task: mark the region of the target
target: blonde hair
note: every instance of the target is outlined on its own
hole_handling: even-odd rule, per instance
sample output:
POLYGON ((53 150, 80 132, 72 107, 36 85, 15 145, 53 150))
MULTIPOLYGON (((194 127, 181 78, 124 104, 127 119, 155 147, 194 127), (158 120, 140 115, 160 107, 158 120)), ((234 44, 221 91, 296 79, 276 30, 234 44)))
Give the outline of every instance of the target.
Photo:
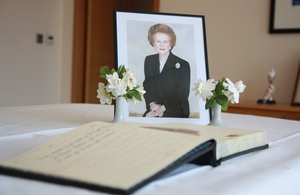
POLYGON ((172 28, 167 25, 163 24, 156 24, 152 26, 151 26, 149 30, 148 31, 148 40, 151 46, 153 46, 154 39, 154 35, 157 33, 162 33, 166 34, 170 37, 171 49, 175 46, 176 42, 176 36, 172 28))

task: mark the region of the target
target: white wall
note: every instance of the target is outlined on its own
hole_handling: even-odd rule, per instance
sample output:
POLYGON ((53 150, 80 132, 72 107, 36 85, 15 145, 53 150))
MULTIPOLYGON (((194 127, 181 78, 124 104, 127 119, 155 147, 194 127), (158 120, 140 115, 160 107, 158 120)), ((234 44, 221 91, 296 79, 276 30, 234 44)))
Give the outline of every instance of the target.
POLYGON ((74 4, 73 0, 0 0, 0 107, 11 106, 20 106, 40 104, 62 103, 71 101, 71 77, 72 55, 73 12, 73 8, 74 4), (44 35, 44 44, 36 44, 36 33, 41 33, 44 35), (54 36, 54 44, 49 44, 45 43, 45 39, 47 35, 54 36))
POLYGON ((267 77, 268 73, 273 67, 277 73, 277 77, 275 81, 276 90, 273 96, 277 103, 290 104, 291 102, 297 72, 300 59, 300 33, 294 34, 268 34, 270 5, 270 0, 228 0, 224 1, 216 0, 160 0, 160 12, 205 15, 207 37, 208 59, 210 74, 210 78, 219 79, 223 76, 227 76, 233 81, 243 80, 247 87, 245 91, 241 96, 240 101, 251 101, 255 102, 262 97, 268 84, 267 77))

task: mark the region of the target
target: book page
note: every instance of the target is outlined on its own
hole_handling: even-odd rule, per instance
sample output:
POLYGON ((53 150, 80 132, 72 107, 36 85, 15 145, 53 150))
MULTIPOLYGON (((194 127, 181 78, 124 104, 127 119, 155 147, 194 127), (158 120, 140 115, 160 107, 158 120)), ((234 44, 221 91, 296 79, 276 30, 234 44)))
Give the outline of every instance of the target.
POLYGON ((168 124, 159 125, 166 128, 173 128, 175 127, 179 129, 198 129, 202 137, 204 137, 208 139, 212 139, 216 140, 217 144, 216 151, 216 160, 240 152, 253 148, 266 145, 267 143, 267 133, 263 131, 259 131, 243 129, 238 129, 214 126, 203 126, 188 124, 177 123, 177 124, 172 123, 168 124))
POLYGON ((102 185, 115 188, 126 189, 156 173, 170 164, 200 144, 208 140, 203 136, 189 133, 162 131, 142 127, 141 124, 125 122, 121 123, 94 122, 82 126, 25 153, 3 162, 0 165, 39 173, 45 175, 52 175, 77 181, 102 185))
POLYGON ((9 167, 73 180, 81 182, 121 189, 125 190, 148 178, 166 167, 199 145, 209 140, 213 139, 217 141, 216 156, 217 160, 223 157, 266 144, 266 132, 210 126, 206 126, 178 123, 170 123, 166 124, 150 125, 128 122, 113 123, 103 122, 94 122, 82 126, 25 153, 0 163, 0 165, 9 167))

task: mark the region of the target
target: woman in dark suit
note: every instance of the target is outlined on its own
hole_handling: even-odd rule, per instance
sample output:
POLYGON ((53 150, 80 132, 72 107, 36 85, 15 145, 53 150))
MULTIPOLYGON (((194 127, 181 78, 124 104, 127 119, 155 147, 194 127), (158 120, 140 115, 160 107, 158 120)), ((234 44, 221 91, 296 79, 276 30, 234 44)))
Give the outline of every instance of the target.
POLYGON ((175 55, 171 52, 176 43, 176 36, 172 28, 164 24, 156 24, 151 26, 148 32, 148 39, 150 44, 157 50, 157 54, 147 56, 145 59, 144 68, 145 79, 143 85, 146 92, 144 96, 146 103, 146 111, 143 116, 148 117, 177 117, 188 118, 190 113, 188 98, 190 90, 190 67, 188 62, 175 55))

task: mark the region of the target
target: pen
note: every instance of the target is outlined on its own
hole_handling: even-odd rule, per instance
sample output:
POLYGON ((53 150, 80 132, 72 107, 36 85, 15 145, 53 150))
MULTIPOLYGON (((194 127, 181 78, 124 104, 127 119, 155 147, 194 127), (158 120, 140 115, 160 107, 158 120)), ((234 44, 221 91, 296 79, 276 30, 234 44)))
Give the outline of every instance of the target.
POLYGON ((144 128, 146 128, 158 130, 170 131, 184 133, 192 134, 196 135, 200 135, 201 133, 199 131, 187 129, 178 128, 174 128, 160 127, 148 126, 144 126, 144 128))

